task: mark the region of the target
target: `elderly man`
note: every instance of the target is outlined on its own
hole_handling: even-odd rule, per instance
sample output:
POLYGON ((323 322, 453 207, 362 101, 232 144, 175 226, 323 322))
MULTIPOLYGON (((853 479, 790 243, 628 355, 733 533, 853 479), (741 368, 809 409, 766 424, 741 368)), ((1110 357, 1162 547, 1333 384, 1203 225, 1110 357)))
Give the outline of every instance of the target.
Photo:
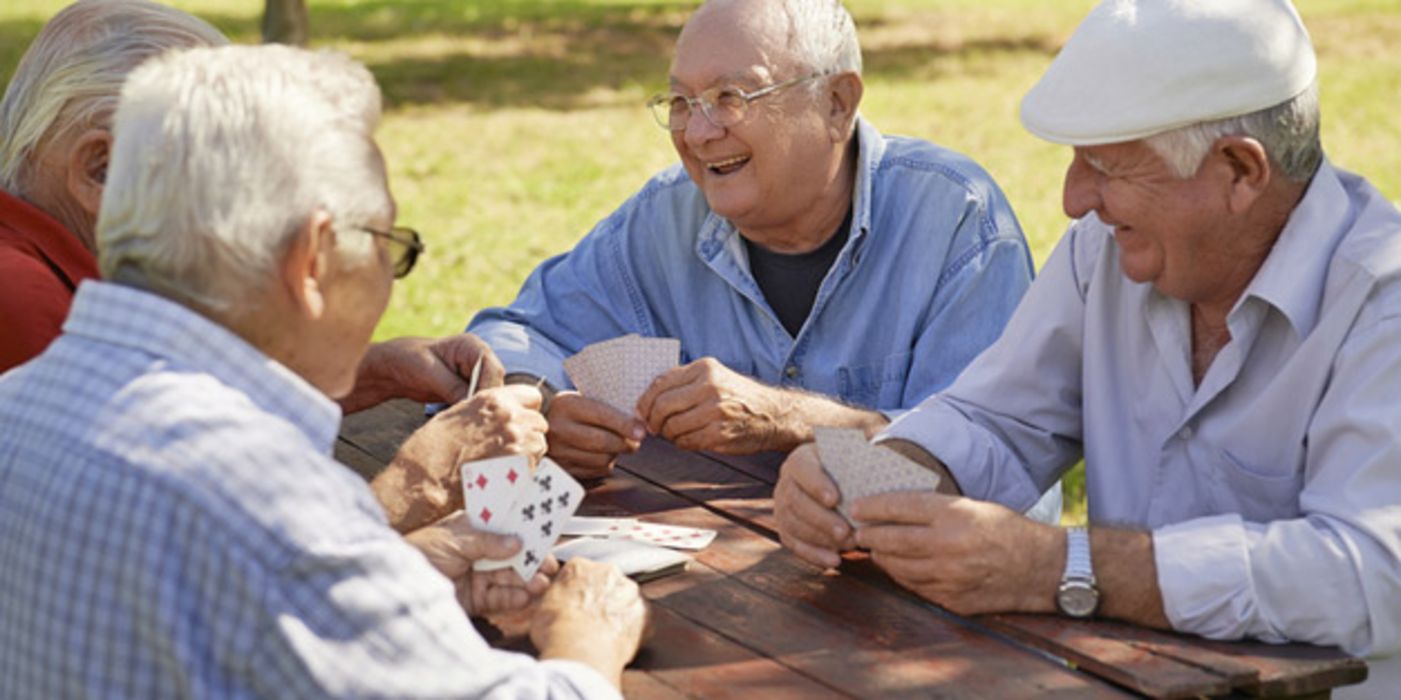
POLYGON ((0 570, 0 694, 7 697, 116 696, 616 697, 620 671, 637 648, 645 613, 635 585, 611 567, 570 562, 543 597, 530 633, 545 662, 487 648, 456 601, 451 585, 393 531, 364 483, 328 457, 340 414, 328 396, 345 395, 410 249, 400 228, 372 132, 379 115, 379 93, 366 70, 344 58, 279 47, 196 48, 150 60, 129 77, 116 115, 110 173, 96 233, 104 282, 84 282, 60 337, 41 357, 0 377, 0 570))
MULTIPOLYGON (((184 12, 143 0, 80 0, 57 14, 39 34, 24 55, 0 103, 0 326, 6 330, 0 345, 0 372, 35 357, 57 336, 78 283, 97 276, 93 231, 107 170, 111 137, 108 127, 121 84, 129 72, 147 58, 173 48, 223 45, 228 41, 212 26, 184 12)), ((503 374, 499 361, 473 336, 462 335, 440 339, 402 338, 373 346, 361 366, 355 390, 341 401, 347 413, 400 397, 423 401, 460 400, 467 395, 468 383, 464 378, 482 357, 481 387, 499 386, 503 374)))
MULTIPOLYGON (((1075 148, 1064 186, 1064 208, 1075 220, 1010 323, 1007 332, 950 387, 893 423, 879 439, 938 468, 953 495, 908 493, 875 497, 853 504, 860 526, 854 535, 830 509, 837 495, 809 449, 795 453, 784 466, 775 507, 784 543, 815 563, 836 566, 842 546, 863 545, 896 580, 933 601, 964 613, 1017 610, 1106 616, 1218 638, 1250 637, 1338 645, 1355 654, 1393 655, 1401 646, 1401 338, 1401 214, 1365 181, 1326 162, 1319 140, 1315 58, 1305 28, 1287 0, 1183 1, 1108 0, 1094 9, 1023 103, 1022 118, 1030 132, 1075 148), (1084 455, 1092 527, 1065 530, 1034 523, 1003 507, 1022 508, 1084 455)), ((1372 688, 1398 688, 1397 663, 1374 664, 1372 688)))
MULTIPOLYGON (((108 166, 111 137, 109 126, 121 85, 128 73, 146 59, 172 48, 225 45, 225 38, 205 22, 183 12, 144 0, 80 0, 57 14, 30 45, 0 103, 0 326, 6 330, 0 345, 0 372, 36 356, 57 336, 78 284, 98 276, 93 232, 108 166)), ((544 442, 529 447, 510 423, 523 409, 511 394, 488 393, 434 430, 418 435, 374 485, 396 528, 407 531, 427 524, 460 503, 454 459, 478 457, 482 446, 495 442, 518 451, 543 450, 544 442)), ((469 334, 438 339, 402 338, 372 345, 359 366, 354 390, 339 401, 347 413, 398 397, 422 401, 466 399, 472 370, 480 361, 479 388, 500 387, 504 373, 499 361, 484 343, 469 334)), ((423 247, 414 237, 393 243, 402 250, 405 273, 423 247)))
POLYGON ((551 455, 583 476, 605 475, 616 454, 634 450, 648 431, 686 448, 737 454, 790 449, 812 438, 812 425, 852 426, 874 433, 894 415, 949 383, 972 357, 995 339, 1032 277, 1031 256, 1000 188, 979 166, 962 156, 922 141, 883 136, 857 114, 863 92, 860 51, 852 19, 838 0, 710 0, 691 17, 680 34, 671 70, 671 90, 651 103, 682 161, 658 175, 569 253, 546 262, 532 274, 512 307, 482 311, 469 326, 500 354, 508 371, 539 375, 558 387, 569 386, 560 361, 590 343, 629 333, 680 338, 683 356, 693 361, 658 378, 630 416, 570 392, 558 395, 549 408, 551 455))

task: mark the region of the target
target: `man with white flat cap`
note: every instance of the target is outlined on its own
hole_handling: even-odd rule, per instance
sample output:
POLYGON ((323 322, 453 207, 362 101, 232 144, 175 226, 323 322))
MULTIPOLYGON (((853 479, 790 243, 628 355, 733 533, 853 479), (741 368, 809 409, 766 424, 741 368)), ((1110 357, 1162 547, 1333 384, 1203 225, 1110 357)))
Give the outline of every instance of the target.
POLYGON ((896 580, 928 599, 961 613, 1025 611, 1104 616, 1216 638, 1311 642, 1373 657, 1370 682, 1350 690, 1367 696, 1401 683, 1401 465, 1401 213, 1367 182, 1328 163, 1320 147, 1315 55, 1302 21, 1286 0, 1106 0, 1093 10, 1021 105, 1023 123, 1034 134, 1075 149, 1064 182, 1064 210, 1074 221, 1000 338, 949 387, 894 422, 876 439, 942 473, 941 493, 890 493, 854 503, 855 538, 840 542, 835 488, 808 447, 786 461, 776 495, 777 522, 785 544, 812 562, 835 566, 842 546, 864 546, 896 580), (1083 456, 1086 466, 1090 527, 1065 529, 1030 521, 1017 514, 1083 456))

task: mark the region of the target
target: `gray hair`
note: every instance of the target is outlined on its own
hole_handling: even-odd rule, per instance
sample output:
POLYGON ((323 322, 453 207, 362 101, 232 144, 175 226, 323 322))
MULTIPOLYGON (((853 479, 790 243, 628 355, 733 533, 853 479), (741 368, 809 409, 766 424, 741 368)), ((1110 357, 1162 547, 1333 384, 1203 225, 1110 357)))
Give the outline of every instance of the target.
POLYGON ((794 58, 811 72, 832 73, 852 72, 860 74, 862 70, 862 55, 853 19, 840 0, 782 0, 781 9, 789 21, 789 48, 794 58))
POLYGON ((22 58, 0 104, 0 187, 18 195, 30 184, 29 166, 39 146, 79 130, 107 126, 115 109, 118 93, 127 74, 143 61, 172 48, 224 45, 228 40, 208 23, 184 12, 145 0, 79 0, 55 15, 39 33, 22 58))
POLYGON ((1302 183, 1311 178, 1322 161, 1323 151, 1319 135, 1320 115, 1318 88, 1316 81, 1298 96, 1277 105, 1244 115, 1190 125, 1148 137, 1144 140, 1167 164, 1176 176, 1182 179, 1190 178, 1196 173, 1216 140, 1225 136, 1247 136, 1260 142, 1273 163, 1287 180, 1302 183))
POLYGON ((339 234, 336 245, 343 259, 367 261, 374 246, 371 235, 349 234, 353 227, 392 212, 379 153, 372 138, 381 110, 381 94, 366 68, 342 55, 270 45, 191 49, 166 54, 139 67, 127 80, 114 121, 114 148, 96 232, 100 267, 105 278, 137 285, 175 299, 234 316, 244 312, 275 279, 277 264, 298 229, 320 208, 332 216, 339 234))

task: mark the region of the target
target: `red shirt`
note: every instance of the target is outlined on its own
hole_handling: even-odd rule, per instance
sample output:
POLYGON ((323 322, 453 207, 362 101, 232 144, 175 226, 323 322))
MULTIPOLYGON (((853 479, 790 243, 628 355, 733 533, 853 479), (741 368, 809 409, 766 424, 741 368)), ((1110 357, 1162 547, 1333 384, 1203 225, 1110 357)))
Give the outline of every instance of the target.
POLYGON ((53 218, 28 203, 0 189, 0 372, 27 361, 44 350, 59 334, 77 286, 82 280, 99 277, 96 258, 78 239, 53 218))

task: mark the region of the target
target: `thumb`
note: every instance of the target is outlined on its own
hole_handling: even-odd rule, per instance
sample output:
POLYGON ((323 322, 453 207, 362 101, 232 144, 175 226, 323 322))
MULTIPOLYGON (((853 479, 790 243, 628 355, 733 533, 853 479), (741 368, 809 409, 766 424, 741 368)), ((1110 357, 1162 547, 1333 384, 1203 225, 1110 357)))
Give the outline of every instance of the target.
POLYGON ((517 554, 522 546, 520 540, 515 536, 490 533, 477 531, 463 540, 462 553, 464 557, 473 561, 482 560, 498 560, 507 559, 517 554))

